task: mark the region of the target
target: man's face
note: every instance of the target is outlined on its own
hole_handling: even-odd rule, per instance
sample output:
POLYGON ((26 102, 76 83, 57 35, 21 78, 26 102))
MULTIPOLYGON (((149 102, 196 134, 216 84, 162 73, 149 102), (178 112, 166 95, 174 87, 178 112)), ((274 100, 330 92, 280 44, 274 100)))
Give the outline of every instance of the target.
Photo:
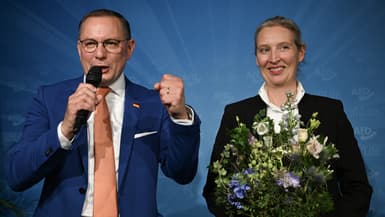
POLYGON ((78 42, 77 48, 84 73, 87 73, 91 66, 101 66, 103 75, 100 86, 107 86, 116 81, 123 71, 126 63, 130 58, 135 45, 133 40, 126 40, 126 36, 121 23, 118 18, 107 16, 102 17, 88 17, 83 23, 80 32, 79 41, 89 40, 90 39, 99 42, 95 51, 92 52, 86 51, 82 43, 78 42), (113 52, 108 52, 101 42, 105 41, 112 39, 120 41, 117 49, 113 52))

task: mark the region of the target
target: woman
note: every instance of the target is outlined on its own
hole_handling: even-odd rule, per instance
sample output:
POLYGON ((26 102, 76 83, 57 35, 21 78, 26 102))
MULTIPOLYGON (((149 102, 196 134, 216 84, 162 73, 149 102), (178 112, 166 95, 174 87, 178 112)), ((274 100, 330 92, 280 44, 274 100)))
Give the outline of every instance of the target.
MULTIPOLYGON (((311 95, 305 92, 301 82, 297 80, 298 65, 304 60, 306 48, 301 39, 301 33, 299 28, 292 20, 278 16, 265 20, 257 29, 255 35, 255 45, 256 63, 264 80, 259 90, 258 95, 226 106, 212 153, 210 165, 219 159, 224 146, 229 142, 228 130, 237 127, 236 116, 250 128, 254 117, 261 109, 266 109, 269 117, 273 119, 275 126, 275 131, 279 132, 280 128, 278 124, 282 117, 281 105, 286 102, 286 95, 287 91, 294 93, 295 112, 301 114, 301 120, 305 123, 309 120, 313 112, 318 112, 318 118, 321 123, 318 133, 327 136, 336 146, 339 152, 340 158, 334 162, 332 166, 334 170, 333 179, 328 182, 328 189, 334 201, 334 211, 330 213, 324 213, 323 216, 354 217, 365 217, 369 208, 372 189, 368 182, 363 160, 350 123, 343 109, 341 101, 320 96, 311 95)), ((216 204, 214 194, 216 186, 215 181, 216 175, 210 167, 203 193, 209 209, 217 217, 225 217, 224 208, 216 204)))

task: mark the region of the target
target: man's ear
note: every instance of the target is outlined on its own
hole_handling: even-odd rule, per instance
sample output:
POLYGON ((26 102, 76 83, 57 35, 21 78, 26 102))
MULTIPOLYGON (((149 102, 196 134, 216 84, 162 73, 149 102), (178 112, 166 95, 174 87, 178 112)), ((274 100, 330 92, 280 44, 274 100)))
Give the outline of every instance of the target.
POLYGON ((135 47, 135 41, 132 39, 131 39, 127 41, 127 49, 128 47, 127 52, 127 59, 129 59, 131 57, 135 47))
POLYGON ((77 49, 79 57, 81 56, 81 45, 78 41, 77 43, 77 49))

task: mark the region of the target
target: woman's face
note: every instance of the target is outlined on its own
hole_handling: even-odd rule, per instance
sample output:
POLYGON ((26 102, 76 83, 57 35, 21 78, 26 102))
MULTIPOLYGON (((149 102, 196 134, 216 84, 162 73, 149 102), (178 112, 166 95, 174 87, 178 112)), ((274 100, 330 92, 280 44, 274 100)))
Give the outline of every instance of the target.
POLYGON ((294 38, 294 33, 289 29, 279 26, 275 26, 271 27, 264 27, 259 33, 256 40, 257 40, 256 64, 258 65, 260 72, 267 86, 272 87, 286 87, 295 84, 298 65, 304 58, 305 50, 303 46, 299 48, 295 45, 294 38))

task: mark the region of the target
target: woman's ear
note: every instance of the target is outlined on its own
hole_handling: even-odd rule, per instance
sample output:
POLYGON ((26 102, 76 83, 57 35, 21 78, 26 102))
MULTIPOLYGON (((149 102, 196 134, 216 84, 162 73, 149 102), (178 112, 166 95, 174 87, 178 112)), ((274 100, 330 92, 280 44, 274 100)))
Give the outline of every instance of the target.
POLYGON ((304 43, 299 50, 298 61, 298 62, 302 62, 304 59, 306 51, 306 46, 304 43))

